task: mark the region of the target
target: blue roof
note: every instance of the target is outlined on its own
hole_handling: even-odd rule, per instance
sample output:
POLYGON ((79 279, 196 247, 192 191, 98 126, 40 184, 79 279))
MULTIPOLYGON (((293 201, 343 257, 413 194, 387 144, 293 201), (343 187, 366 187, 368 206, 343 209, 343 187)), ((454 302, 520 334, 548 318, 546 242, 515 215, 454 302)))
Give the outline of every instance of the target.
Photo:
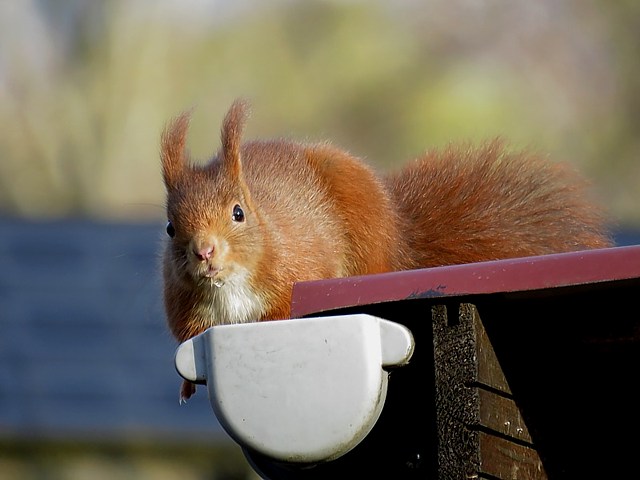
POLYGON ((164 224, 142 225, 112 224, 81 221, 34 223, 0 218, 0 438, 27 437, 41 438, 58 436, 116 438, 124 436, 144 436, 219 440, 226 438, 209 405, 205 388, 201 388, 185 406, 178 403, 180 379, 174 368, 173 357, 177 344, 166 328, 161 298, 159 263, 160 240, 164 232, 164 224))

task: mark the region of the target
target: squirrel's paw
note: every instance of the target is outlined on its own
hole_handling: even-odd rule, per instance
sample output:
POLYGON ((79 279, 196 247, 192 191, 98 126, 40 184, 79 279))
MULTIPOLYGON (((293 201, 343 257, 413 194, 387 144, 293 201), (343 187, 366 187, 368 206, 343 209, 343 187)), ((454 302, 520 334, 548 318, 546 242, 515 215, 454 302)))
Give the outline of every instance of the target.
POLYGON ((187 403, 185 402, 195 393, 196 389, 196 385, 188 381, 184 380, 181 386, 180 393, 179 404, 187 403))

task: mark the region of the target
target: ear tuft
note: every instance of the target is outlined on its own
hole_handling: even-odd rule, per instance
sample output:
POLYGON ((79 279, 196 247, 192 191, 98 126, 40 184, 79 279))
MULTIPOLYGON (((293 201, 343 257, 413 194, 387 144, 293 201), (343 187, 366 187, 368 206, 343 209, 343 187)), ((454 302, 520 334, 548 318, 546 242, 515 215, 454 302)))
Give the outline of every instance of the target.
POLYGON ((182 173, 187 163, 188 155, 186 149, 186 141, 191 115, 191 111, 186 111, 175 118, 166 126, 161 139, 161 156, 162 172, 166 188, 174 187, 177 180, 182 173))
POLYGON ((249 105, 245 100, 237 99, 231 106, 224 119, 221 133, 222 151, 222 155, 223 163, 231 168, 234 174, 239 178, 241 174, 241 166, 240 149, 245 122, 249 111, 249 105))

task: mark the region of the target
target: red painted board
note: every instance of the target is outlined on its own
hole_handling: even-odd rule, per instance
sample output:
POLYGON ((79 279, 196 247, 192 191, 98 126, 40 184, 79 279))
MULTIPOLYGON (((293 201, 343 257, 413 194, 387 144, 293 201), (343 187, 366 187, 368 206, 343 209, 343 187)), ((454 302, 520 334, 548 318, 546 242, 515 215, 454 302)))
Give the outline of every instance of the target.
POLYGON ((537 290, 586 284, 640 278, 640 245, 620 247, 484 262, 399 272, 298 283, 294 287, 292 299, 292 318, 305 315, 339 308, 414 298, 458 296, 537 290))

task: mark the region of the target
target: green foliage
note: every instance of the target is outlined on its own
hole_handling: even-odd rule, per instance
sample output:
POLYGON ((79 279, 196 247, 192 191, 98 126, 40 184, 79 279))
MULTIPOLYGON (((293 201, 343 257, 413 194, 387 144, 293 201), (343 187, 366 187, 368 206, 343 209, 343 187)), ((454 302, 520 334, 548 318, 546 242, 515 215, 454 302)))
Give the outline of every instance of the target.
POLYGON ((205 159, 217 149, 220 120, 231 101, 240 95, 253 101, 253 117, 247 126, 247 137, 289 136, 305 140, 330 140, 382 168, 393 168, 425 150, 455 141, 477 141, 501 135, 517 148, 529 146, 575 164, 594 180, 603 202, 621 221, 640 224, 639 191, 638 80, 636 7, 634 3, 566 2, 517 3, 469 10, 460 2, 407 3, 327 1, 251 2, 235 9, 223 3, 187 1, 133 2, 117 0, 110 2, 21 2, 0 7, 0 211, 21 215, 43 216, 76 214, 138 219, 163 217, 163 194, 158 164, 158 140, 165 121, 182 110, 194 107, 190 146, 195 158, 205 159))

